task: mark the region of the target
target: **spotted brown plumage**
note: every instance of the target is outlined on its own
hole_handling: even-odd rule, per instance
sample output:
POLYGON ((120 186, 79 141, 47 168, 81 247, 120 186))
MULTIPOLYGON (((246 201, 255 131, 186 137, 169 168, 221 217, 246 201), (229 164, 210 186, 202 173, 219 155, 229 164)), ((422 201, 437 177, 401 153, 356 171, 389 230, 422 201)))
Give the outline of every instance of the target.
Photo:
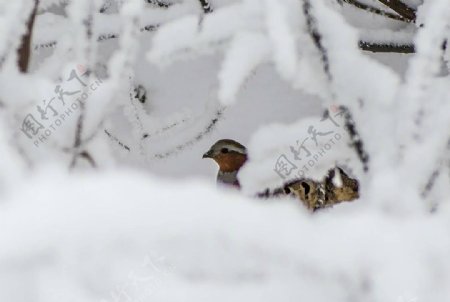
POLYGON ((309 179, 298 179, 300 180, 295 180, 285 184, 284 188, 285 194, 292 195, 300 200, 304 204, 307 209, 314 211, 318 208, 321 202, 324 198, 324 191, 322 186, 319 182, 309 179))
POLYGON ((286 193, 294 196, 300 200, 309 210, 314 211, 333 206, 340 203, 352 201, 359 198, 359 184, 357 180, 350 177, 345 173, 343 169, 337 167, 330 170, 322 182, 309 179, 298 179, 286 184, 284 188, 286 193))
POLYGON ((343 169, 336 167, 335 169, 331 169, 328 174, 324 181, 325 188, 330 200, 334 203, 338 203, 346 201, 352 201, 359 198, 359 184, 357 180, 352 178, 347 175, 343 169))

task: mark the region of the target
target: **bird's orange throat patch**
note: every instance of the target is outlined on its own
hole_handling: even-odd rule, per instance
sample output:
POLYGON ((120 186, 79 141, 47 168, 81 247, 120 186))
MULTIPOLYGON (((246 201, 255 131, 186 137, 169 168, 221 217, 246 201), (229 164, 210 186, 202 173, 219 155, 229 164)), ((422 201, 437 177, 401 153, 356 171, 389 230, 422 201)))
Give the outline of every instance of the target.
POLYGON ((217 163, 218 163, 219 167, 222 172, 232 172, 237 171, 243 166, 247 159, 246 155, 235 152, 229 152, 231 153, 224 154, 220 154, 214 158, 217 163))

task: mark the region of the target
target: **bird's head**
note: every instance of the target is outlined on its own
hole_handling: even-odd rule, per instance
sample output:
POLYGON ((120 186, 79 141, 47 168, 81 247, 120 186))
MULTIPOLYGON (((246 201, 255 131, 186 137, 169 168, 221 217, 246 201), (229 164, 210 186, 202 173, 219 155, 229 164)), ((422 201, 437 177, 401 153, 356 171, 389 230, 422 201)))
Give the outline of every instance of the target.
POLYGON ((203 153, 203 158, 210 158, 214 160, 219 166, 220 171, 225 172, 234 172, 239 170, 247 160, 247 155, 246 148, 242 145, 234 140, 228 139, 222 139, 213 144, 209 150, 204 154, 203 153))
POLYGON ((355 179, 348 176, 343 169, 338 167, 330 170, 325 181, 329 183, 332 189, 333 194, 337 202, 346 201, 352 201, 359 198, 359 182, 355 179), (335 177, 340 177, 339 181, 340 185, 335 185, 334 183, 335 177))

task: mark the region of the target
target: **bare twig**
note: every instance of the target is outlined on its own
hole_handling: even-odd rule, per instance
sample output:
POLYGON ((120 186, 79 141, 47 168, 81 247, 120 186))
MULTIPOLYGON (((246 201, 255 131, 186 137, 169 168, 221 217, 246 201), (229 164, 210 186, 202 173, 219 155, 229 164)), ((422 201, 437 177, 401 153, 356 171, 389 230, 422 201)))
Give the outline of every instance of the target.
MULTIPOLYGON (((91 56, 95 56, 95 51, 92 50, 93 39, 92 35, 93 17, 93 6, 91 6, 87 17, 83 23, 85 27, 86 33, 86 38, 89 44, 86 47, 85 52, 85 56, 89 63, 88 68, 88 74, 91 74, 90 69, 94 65, 92 61, 91 56)), ((84 102, 79 102, 80 108, 80 113, 77 121, 75 133, 75 138, 73 147, 77 152, 81 148, 83 143, 82 139, 84 127, 84 123, 86 112, 86 106, 84 102)), ((74 168, 77 162, 78 157, 82 155, 82 153, 75 153, 70 164, 70 168, 74 168)))
POLYGON ((430 176, 421 194, 422 199, 423 198, 427 198, 430 193, 434 187, 436 181, 441 173, 441 169, 439 168, 437 169, 435 169, 430 176))
POLYGON ((422 192, 421 193, 422 198, 427 198, 433 189, 438 178, 441 174, 442 173, 442 169, 447 165, 449 169, 449 173, 450 171, 450 156, 447 154, 450 154, 450 139, 449 139, 445 150, 444 153, 445 153, 444 157, 440 160, 439 161, 437 168, 433 171, 429 177, 427 182, 422 192))
POLYGON ((403 17, 407 20, 411 22, 415 22, 416 18, 416 11, 412 8, 403 3, 402 1, 398 0, 378 0, 378 1, 391 9, 403 17))
POLYGON ((210 13, 214 12, 213 11, 213 10, 209 1, 210 0, 199 0, 200 3, 202 7, 203 11, 205 14, 210 13))
POLYGON ((320 53, 324 71, 330 81, 332 80, 332 76, 330 71, 328 55, 326 50, 322 43, 322 38, 316 27, 315 21, 311 13, 311 4, 309 0, 303 0, 303 12, 306 18, 307 28, 310 35, 312 39, 314 44, 320 53))
POLYGON ((170 150, 166 152, 154 154, 153 157, 157 158, 158 159, 163 159, 176 154, 182 151, 187 147, 194 145, 194 144, 202 139, 206 135, 212 131, 220 120, 222 116, 225 109, 226 108, 221 108, 216 111, 215 116, 203 130, 194 137, 191 139, 183 143, 178 145, 170 150))
POLYGON ((86 159, 93 168, 96 168, 97 166, 95 161, 91 155, 86 151, 84 151, 79 154, 80 159, 81 158, 82 158, 86 159))
POLYGON ((158 0, 146 0, 147 3, 153 5, 154 5, 161 8, 169 8, 171 5, 172 7, 172 3, 166 1, 158 0))
POLYGON ((28 70, 31 48, 31 40, 37 9, 39 4, 39 0, 35 0, 34 5, 27 22, 27 30, 24 36, 22 37, 21 44, 18 50, 18 64, 20 72, 26 73, 28 70))
POLYGON ((378 53, 401 53, 406 54, 415 53, 415 48, 414 44, 401 44, 379 43, 364 41, 360 41, 359 43, 359 47, 361 50, 373 52, 378 53))
POLYGON ((134 130, 138 132, 139 138, 139 143, 140 153, 145 156, 145 151, 142 142, 142 138, 145 137, 145 133, 144 126, 143 122, 141 118, 141 114, 145 114, 143 104, 139 98, 138 99, 138 94, 135 94, 136 89, 132 82, 131 78, 130 80, 129 101, 129 105, 132 112, 134 118, 130 121, 134 130))
POLYGON ((369 156, 366 150, 365 150, 363 142, 361 137, 357 130, 355 122, 349 110, 341 105, 339 109, 343 112, 344 116, 345 124, 345 128, 348 133, 350 138, 350 142, 351 146, 355 149, 355 151, 363 166, 363 169, 366 173, 369 169, 369 156))
POLYGON ((163 133, 183 124, 189 120, 187 119, 182 119, 182 120, 177 122, 173 122, 168 125, 165 126, 158 130, 151 133, 148 133, 148 132, 143 135, 142 139, 148 139, 154 136, 160 135, 163 133))
MULTIPOLYGON (((153 155, 154 158, 163 159, 169 157, 178 153, 185 149, 187 147, 193 145, 200 140, 206 135, 212 131, 221 118, 225 109, 221 108, 216 111, 215 116, 211 120, 206 127, 193 138, 183 143, 176 146, 170 150, 165 152, 159 153, 153 155)), ((121 147, 127 151, 131 151, 131 148, 118 139, 118 138, 109 132, 109 130, 105 129, 104 132, 112 141, 117 143, 121 147)), ((173 124, 165 128, 164 128, 157 132, 159 134, 172 128, 179 124, 173 124)), ((144 134, 142 140, 150 139, 152 137, 148 134, 144 134)))
POLYGON ((101 13, 105 13, 110 9, 112 5, 112 1, 109 1, 109 0, 105 2, 101 7, 99 11, 101 13))
POLYGON ((105 134, 113 141, 116 142, 119 146, 128 151, 132 150, 130 148, 130 147, 125 144, 121 141, 115 136, 110 133, 107 129, 104 129, 105 134))
MULTIPOLYGON (((108 40, 115 39, 119 38, 121 36, 117 33, 110 33, 108 34, 102 34, 98 36, 97 41, 100 42, 104 42, 108 40)), ((57 46, 57 41, 50 41, 41 44, 37 44, 33 46, 34 50, 38 50, 44 48, 53 48, 57 46)), ((150 24, 140 28, 140 32, 150 32, 155 31, 159 28, 160 24, 150 24)))
POLYGON ((399 21, 407 22, 411 21, 407 19, 400 15, 391 13, 366 4, 360 2, 356 0, 343 0, 343 1, 360 9, 364 10, 368 12, 382 16, 399 21))

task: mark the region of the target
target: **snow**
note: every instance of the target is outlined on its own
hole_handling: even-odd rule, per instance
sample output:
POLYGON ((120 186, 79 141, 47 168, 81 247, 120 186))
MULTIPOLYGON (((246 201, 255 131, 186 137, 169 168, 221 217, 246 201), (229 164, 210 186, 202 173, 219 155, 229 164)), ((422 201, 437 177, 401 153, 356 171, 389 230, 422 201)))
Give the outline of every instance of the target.
MULTIPOLYGON (((212 13, 205 14, 196 0, 178 0, 165 9, 142 1, 41 1, 34 29, 30 73, 19 73, 16 53, 32 1, 1 1, 0 7, 0 118, 0 301, 83 301, 111 302, 134 301, 352 301, 397 302, 448 301, 450 297, 450 197, 449 49, 442 50, 443 42, 449 38, 449 6, 446 0, 405 1, 417 10, 417 23, 392 20, 331 0, 309 0, 310 8, 295 0, 211 0, 212 13), (299 201, 286 196, 267 199, 256 199, 255 194, 303 177, 320 180, 336 165, 359 181, 360 199, 312 214, 299 201), (200 157, 215 141, 226 138, 235 139, 247 147, 249 159, 239 173, 241 191, 216 187, 217 164, 200 157), (415 45, 415 54, 371 53, 358 49, 359 41, 415 45), (348 108, 369 159, 366 172, 347 133, 341 106, 348 108), (58 98, 60 88, 67 92, 78 92, 58 98), (138 85, 145 103, 135 97, 138 85), (311 29, 321 36, 318 42, 311 37, 311 29), (34 121, 36 133, 25 127, 34 121), (103 4, 109 6, 105 13, 98 12, 103 4), (52 100, 55 113, 47 105, 52 100)), ((365 0, 360 2, 394 13, 378 1, 365 0)), ((338 176, 334 185, 343 185, 338 176)))
POLYGON ((268 60, 270 52, 269 42, 265 36, 260 34, 242 32, 235 36, 226 57, 224 60, 222 68, 219 74, 219 81, 221 82, 221 86, 218 95, 219 98, 224 105, 232 105, 236 100, 236 96, 242 84, 261 63, 268 60))
POLYGON ((2 284, 8 284, 0 292, 1 301, 58 301, 62 299, 89 301, 114 301, 114 295, 128 295, 136 299, 150 299, 155 301, 214 300, 218 301, 245 300, 272 301, 276 299, 291 301, 310 299, 315 301, 344 300, 350 297, 358 300, 397 301, 405 292, 419 300, 442 301, 448 296, 449 266, 448 207, 433 216, 416 214, 401 218, 386 215, 356 203, 316 215, 309 215, 296 200, 266 201, 247 199, 234 192, 221 192, 199 180, 180 183, 163 181, 155 177, 124 170, 91 174, 77 173, 69 175, 59 168, 48 168, 30 175, 27 182, 1 204, 0 223, 0 260, 2 284), (15 286, 28 290, 14 291, 15 286))
MULTIPOLYGON (((297 56, 298 50, 295 41, 294 26, 299 24, 289 24, 289 20, 293 20, 289 16, 289 6, 278 1, 268 0, 265 3, 267 15, 266 19, 268 35, 272 43, 274 51, 274 61, 279 73, 288 80, 292 79, 297 69, 297 63, 298 59, 297 56)), ((290 9, 300 8, 295 6, 290 9)), ((293 4, 288 2, 288 4, 293 4)))
POLYGON ((349 171, 361 176, 362 169, 358 164, 353 151, 348 145, 348 136, 344 128, 344 119, 338 110, 330 111, 331 119, 312 118, 305 118, 295 124, 289 125, 272 125, 260 128, 253 136, 248 146, 250 158, 239 174, 240 181, 245 191, 250 195, 263 191, 265 188, 274 189, 281 187, 285 183, 300 178, 309 178, 320 180, 325 176, 330 168, 337 164, 348 166, 357 167, 359 170, 349 171), (277 164, 280 160, 287 161, 291 171, 279 171, 277 164), (268 141, 266 137, 273 137, 268 141), (350 161, 354 165, 349 165, 350 161))

